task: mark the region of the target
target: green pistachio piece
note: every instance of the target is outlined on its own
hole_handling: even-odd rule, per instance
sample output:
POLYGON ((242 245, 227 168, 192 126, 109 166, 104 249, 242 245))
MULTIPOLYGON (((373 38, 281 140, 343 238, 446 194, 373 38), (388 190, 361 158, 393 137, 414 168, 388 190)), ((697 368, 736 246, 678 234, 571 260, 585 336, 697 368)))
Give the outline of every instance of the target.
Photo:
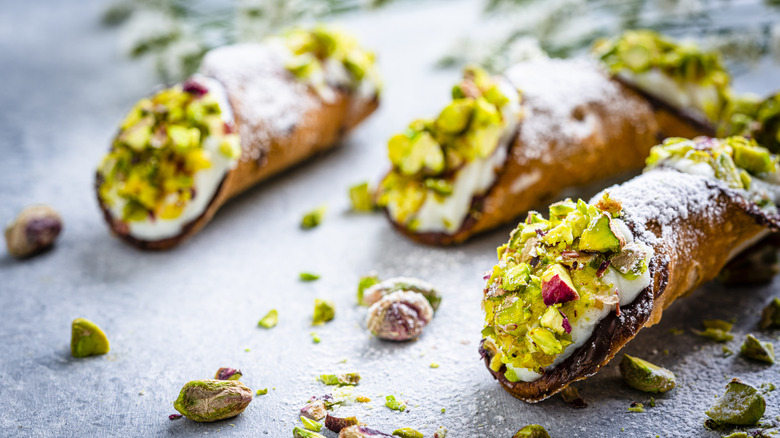
POLYGON ((405 156, 400 168, 401 172, 407 175, 413 175, 424 169, 434 174, 440 173, 444 168, 445 163, 442 149, 433 137, 428 132, 423 132, 416 136, 412 141, 409 153, 405 156))
POLYGON ((550 436, 546 429, 540 425, 536 424, 532 424, 526 426, 519 430, 514 434, 512 438, 550 438, 550 436))
POLYGON ((775 360, 774 348, 772 343, 759 341, 753 334, 747 334, 740 350, 740 354, 750 359, 773 364, 775 360))
POLYGON ((350 385, 354 386, 358 384, 361 379, 360 374, 356 373, 344 373, 340 374, 328 374, 320 375, 318 378, 321 382, 327 385, 337 385, 339 386, 350 385))
POLYGON ((528 284, 530 277, 530 266, 526 263, 521 263, 506 270, 502 278, 502 288, 507 291, 515 291, 528 284))
POLYGON ((82 318, 78 318, 72 322, 71 352, 72 356, 78 358, 105 354, 109 352, 109 342, 105 334, 97 325, 90 321, 82 318))
POLYGON ((268 393, 268 389, 266 388, 262 389, 258 389, 256 392, 256 395, 260 396, 261 395, 266 395, 268 393))
POLYGON ((397 401, 395 397, 393 395, 389 395, 387 396, 386 397, 386 401, 385 406, 392 410, 403 411, 405 410, 407 406, 405 402, 401 402, 397 401))
POLYGON ((771 327, 780 327, 780 298, 776 297, 763 309, 760 324, 760 328, 765 330, 771 327))
POLYGON ((233 368, 227 367, 219 368, 215 375, 214 379, 219 380, 239 380, 243 375, 241 371, 233 368))
POLYGON ((734 432, 726 436, 721 437, 723 438, 749 438, 749 436, 746 432, 740 431, 736 431, 738 432, 734 432))
POLYGON ((293 430, 293 434, 294 438, 326 438, 325 436, 316 432, 312 431, 296 426, 293 430))
POLYGON ((423 433, 411 428, 407 427, 407 428, 396 429, 392 434, 394 436, 398 436, 402 438, 422 438, 424 437, 423 433))
POLYGON ((258 322, 258 326, 268 329, 272 328, 276 326, 278 322, 278 313, 276 309, 272 309, 258 322))
POLYGON ((588 226, 581 234, 579 244, 579 249, 585 251, 608 252, 618 252, 625 244, 625 239, 609 214, 605 213, 597 217, 592 219, 588 226))
POLYGON ((374 211, 376 207, 373 194, 369 187, 369 182, 363 182, 354 185, 349 188, 349 195, 352 207, 352 210, 360 212, 370 212, 374 211))
POLYGON ((549 306, 542 316, 540 320, 540 325, 551 330, 556 333, 561 334, 565 333, 564 323, 563 316, 558 309, 554 306, 549 306))
POLYGON ((647 392, 660 393, 666 392, 672 389, 676 386, 676 378, 673 372, 655 365, 642 359, 630 356, 625 354, 620 364, 620 368, 621 374, 628 385, 636 389, 647 392))
POLYGON ((327 206, 323 205, 305 214, 302 219, 301 224, 301 228, 306 229, 310 229, 318 226, 322 221, 327 210, 327 206))
POLYGON ((766 148, 758 146, 754 141, 747 140, 743 137, 732 137, 728 139, 728 144, 733 148, 734 162, 737 166, 742 168, 753 174, 760 174, 774 171, 776 166, 772 159, 770 152, 766 148))
POLYGON ((205 379, 188 382, 182 389, 177 399, 174 403, 174 408, 189 419, 200 422, 210 422, 233 417, 244 411, 253 398, 252 391, 239 381, 231 380, 217 380, 205 379))
POLYGON ((716 422, 734 425, 752 425, 758 422, 763 415, 766 408, 765 399, 756 388, 746 384, 735 378, 726 387, 726 393, 717 400, 713 406, 708 409, 705 413, 716 422))
POLYGON ((442 132, 450 134, 457 134, 466 129, 470 121, 475 108, 475 103, 474 99, 468 98, 462 98, 460 99, 455 99, 443 109, 435 121, 435 125, 436 129, 442 132))
POLYGON ((440 195, 446 196, 451 195, 453 191, 453 187, 448 181, 444 179, 430 178, 425 178, 424 183, 425 187, 435 192, 440 195))
POLYGON ((537 328, 529 331, 529 336, 532 341, 544 354, 551 355, 556 355, 562 353, 564 346, 555 336, 551 331, 543 328, 537 328))
POLYGON ((148 123, 139 123, 121 133, 118 140, 130 148, 136 151, 143 151, 150 142, 152 135, 152 127, 153 119, 148 119, 148 123))
POLYGON ((322 429, 323 425, 320 423, 316 421, 303 416, 300 417, 300 418, 306 429, 311 431, 318 432, 322 429))
POLYGON ((301 272, 299 275, 299 279, 305 282, 309 282, 318 280, 321 276, 319 275, 307 272, 301 272))
POLYGON ((635 402, 628 408, 627 409, 629 412, 642 413, 646 412, 642 403, 637 403, 635 402))
POLYGON ((369 304, 364 302, 364 294, 367 289, 372 286, 381 282, 377 275, 369 275, 361 277, 358 284, 357 293, 357 298, 358 304, 364 306, 368 306, 369 304))
POLYGON ((727 342, 733 340, 733 334, 730 333, 733 324, 722 320, 706 320, 702 322, 705 327, 705 331, 693 330, 694 333, 700 336, 709 338, 717 342, 727 342))
POLYGON ((335 317, 335 306, 333 302, 329 300, 315 299, 314 307, 314 311, 312 321, 312 325, 322 325, 331 320, 335 317))

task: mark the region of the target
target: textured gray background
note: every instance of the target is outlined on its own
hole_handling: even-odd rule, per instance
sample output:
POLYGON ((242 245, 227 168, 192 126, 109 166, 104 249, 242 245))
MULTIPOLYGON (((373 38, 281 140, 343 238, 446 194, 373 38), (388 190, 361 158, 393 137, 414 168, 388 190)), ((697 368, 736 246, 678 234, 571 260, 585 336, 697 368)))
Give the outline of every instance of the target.
MULTIPOLYGON (((778 368, 749 363, 738 357, 722 358, 720 346, 689 334, 705 318, 737 318, 736 333, 755 332, 759 310, 780 287, 780 280, 767 287, 725 289, 712 283, 672 306, 658 326, 645 330, 624 350, 668 367, 678 374, 679 388, 657 398, 658 406, 641 415, 625 411, 632 401, 646 401, 650 397, 625 387, 614 364, 577 386, 590 407, 574 411, 558 398, 530 406, 507 395, 484 369, 476 352, 483 320, 479 304, 483 274, 495 260, 495 247, 507 238, 508 227, 451 250, 415 245, 392 231, 381 216, 349 214, 346 188, 361 179, 376 180, 385 168, 384 141, 414 117, 433 114, 443 103, 458 71, 433 71, 430 66, 458 34, 480 31, 479 2, 434 2, 404 5, 344 20, 379 52, 387 86, 381 109, 337 150, 266 183, 228 204, 198 237, 168 253, 142 253, 111 237, 99 214, 92 188, 93 172, 124 112, 156 83, 150 63, 128 61, 117 47, 117 34, 98 25, 101 1, 0 1, 0 219, 8 220, 29 203, 50 203, 65 216, 65 229, 56 250, 22 263, 0 252, 0 436, 175 436, 214 435, 290 437, 299 409, 310 396, 328 392, 314 377, 323 372, 358 371, 364 378, 357 390, 374 401, 345 410, 385 432, 409 425, 431 435, 436 426, 445 425, 454 437, 508 437, 526 423, 541 423, 555 436, 716 436, 703 429, 704 411, 733 375, 753 383, 780 382, 778 368), (385 277, 402 274, 421 277, 438 285, 445 295, 441 309, 419 342, 390 345, 369 337, 362 324, 366 309, 355 306, 356 279, 373 269, 385 277), (211 377, 221 365, 242 368, 248 387, 270 389, 237 418, 211 424, 167 419, 180 388, 188 380, 211 377), (78 317, 92 319, 106 331, 113 347, 107 356, 75 360, 69 354, 70 321, 78 317), (337 319, 316 331, 323 339, 317 346, 311 343, 309 321, 314 297, 332 298, 337 304, 337 319), (331 208, 322 227, 306 233, 297 227, 302 213, 324 202, 331 208), (255 325, 271 307, 280 310, 280 325, 268 332, 255 325), (409 410, 398 414, 383 407, 383 394, 409 401, 409 410), (304 270, 322 274, 321 281, 301 284, 296 277, 304 270), (673 336, 670 328, 686 329, 686 335, 673 336)), ((780 85, 776 66, 767 63, 738 79, 739 89, 763 92, 780 85)), ((780 390, 768 396, 768 418, 777 417, 780 390)), ((760 335, 777 343, 777 333, 760 335)))

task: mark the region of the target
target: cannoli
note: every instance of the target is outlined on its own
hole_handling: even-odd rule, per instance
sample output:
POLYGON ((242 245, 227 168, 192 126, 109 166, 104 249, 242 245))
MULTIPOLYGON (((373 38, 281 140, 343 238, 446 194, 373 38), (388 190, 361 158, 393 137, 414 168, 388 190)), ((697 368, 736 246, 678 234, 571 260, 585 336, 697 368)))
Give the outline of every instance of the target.
POLYGON ((99 204, 112 231, 126 242, 143 249, 162 250, 179 244, 199 231, 225 202, 257 183, 333 145, 377 108, 380 83, 375 70, 373 54, 360 47, 352 37, 332 29, 317 27, 312 30, 294 30, 260 44, 246 44, 222 47, 207 53, 197 75, 138 102, 123 121, 110 149, 97 170, 96 187, 99 204))
POLYGON ((780 225, 777 204, 780 199, 780 171, 778 157, 744 137, 731 137, 723 140, 702 137, 692 140, 673 138, 652 149, 645 173, 625 183, 608 188, 588 202, 567 200, 550 205, 549 220, 534 211, 512 232, 508 243, 498 248, 499 262, 487 273, 483 299, 486 321, 480 351, 490 372, 513 396, 528 402, 538 402, 566 388, 570 384, 594 374, 643 328, 658 323, 666 306, 715 277, 727 261, 780 225))

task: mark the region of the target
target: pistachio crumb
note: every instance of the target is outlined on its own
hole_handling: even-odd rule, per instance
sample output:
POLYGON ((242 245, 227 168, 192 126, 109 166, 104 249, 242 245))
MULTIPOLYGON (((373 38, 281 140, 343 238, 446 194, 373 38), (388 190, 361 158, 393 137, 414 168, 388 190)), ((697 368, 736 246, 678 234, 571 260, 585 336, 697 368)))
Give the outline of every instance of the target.
POLYGON ((322 221, 327 210, 327 205, 323 205, 305 214, 302 219, 301 224, 301 228, 305 229, 309 229, 317 227, 322 221))
POLYGON ((376 206, 374 200, 374 194, 370 187, 368 182, 364 181, 350 186, 349 191, 349 195, 353 211, 362 212, 371 212, 375 210, 376 206))
POLYGON ((258 326, 263 328, 268 329, 272 328, 276 326, 278 322, 278 312, 276 309, 272 309, 258 322, 258 326))
POLYGON ((256 391, 256 395, 266 395, 268 392, 268 388, 263 388, 265 389, 259 389, 256 391))
POLYGON ((677 328, 670 328, 669 331, 672 334, 676 336, 684 333, 684 330, 677 328))
POLYGON ((695 329, 691 330, 696 334, 700 336, 709 338, 717 342, 727 342, 733 340, 733 334, 730 333, 731 328, 733 327, 733 323, 721 320, 704 320, 703 323, 705 330, 701 331, 695 329))
POLYGON ((318 432, 322 429, 323 425, 320 423, 316 421, 303 416, 300 417, 300 418, 306 429, 311 431, 318 432))
POLYGON ((631 405, 628 409, 628 411, 638 413, 643 413, 645 412, 644 407, 642 403, 635 402, 631 404, 631 405))
POLYGON ((312 319, 312 325, 322 325, 332 320, 335 316, 335 306, 333 302, 329 300, 320 299, 315 299, 314 306, 314 311, 312 319))
POLYGON ((430 368, 435 369, 439 368, 439 364, 437 362, 433 362, 430 364, 430 368))
POLYGON ((306 272, 301 272, 299 275, 299 279, 302 281, 306 282, 315 281, 321 278, 321 276, 317 274, 306 272))
POLYGON ((311 332, 310 335, 312 338, 312 342, 315 344, 319 344, 321 341, 321 337, 320 339, 319 335, 314 332, 311 332))
POLYGON ((392 410, 395 410, 403 412, 406 408, 407 406, 406 402, 398 402, 394 396, 393 395, 389 395, 387 396, 386 397, 386 401, 385 406, 392 410))
POLYGON ((420 432, 414 429, 407 427, 408 428, 403 428, 395 430, 392 434, 394 436, 398 436, 402 438, 423 438, 424 435, 420 432))

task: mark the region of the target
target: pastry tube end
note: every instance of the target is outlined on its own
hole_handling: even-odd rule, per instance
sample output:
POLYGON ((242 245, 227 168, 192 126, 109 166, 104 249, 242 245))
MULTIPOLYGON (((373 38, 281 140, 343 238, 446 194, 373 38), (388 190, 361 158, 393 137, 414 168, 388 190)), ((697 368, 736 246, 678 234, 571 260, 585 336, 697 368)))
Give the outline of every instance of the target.
POLYGON ((139 101, 124 120, 110 150, 99 167, 96 178, 98 201, 105 218, 114 234, 140 249, 163 250, 176 246, 198 232, 225 202, 258 183, 331 147, 377 108, 380 84, 375 72, 373 55, 358 46, 350 36, 325 28, 317 27, 310 31, 296 30, 262 44, 245 44, 215 49, 207 54, 197 76, 139 101))
POLYGON ((594 374, 643 328, 656 324, 670 304, 715 277, 733 256, 780 225, 776 204, 780 201, 778 158, 746 138, 736 137, 723 140, 700 138, 694 140, 670 139, 652 150, 645 173, 625 183, 605 190, 589 202, 568 200, 551 205, 549 220, 533 212, 512 234, 508 243, 499 248, 499 263, 487 274, 483 302, 486 320, 480 351, 490 372, 511 395, 528 402, 538 402, 566 388, 570 384, 594 374))

